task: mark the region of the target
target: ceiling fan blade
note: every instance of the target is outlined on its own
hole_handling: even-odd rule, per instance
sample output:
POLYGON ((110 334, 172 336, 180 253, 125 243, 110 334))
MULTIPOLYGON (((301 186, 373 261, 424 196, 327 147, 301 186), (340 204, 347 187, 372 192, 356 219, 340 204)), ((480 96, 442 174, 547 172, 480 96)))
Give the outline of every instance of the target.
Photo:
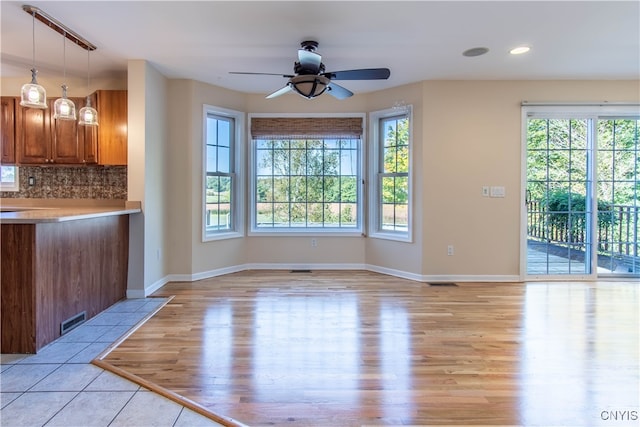
POLYGON ((280 76, 286 78, 290 78, 295 76, 293 75, 284 74, 272 73, 252 72, 228 72, 231 74, 253 75, 267 75, 280 76))
POLYGON ((390 70, 387 68, 372 68, 370 69, 356 69, 352 70, 336 71, 324 73, 324 75, 331 79, 342 80, 369 80, 388 79, 390 75, 390 70))
POLYGON ((321 55, 311 51, 304 49, 298 49, 298 61, 302 70, 315 74, 319 72, 321 64, 321 55))
POLYGON ((353 92, 335 83, 331 82, 328 86, 327 89, 327 93, 328 93, 338 99, 345 99, 352 96, 353 92))
POLYGON ((266 96, 266 99, 271 99, 280 96, 289 92, 292 91, 292 90, 289 84, 287 84, 287 85, 280 89, 266 96))

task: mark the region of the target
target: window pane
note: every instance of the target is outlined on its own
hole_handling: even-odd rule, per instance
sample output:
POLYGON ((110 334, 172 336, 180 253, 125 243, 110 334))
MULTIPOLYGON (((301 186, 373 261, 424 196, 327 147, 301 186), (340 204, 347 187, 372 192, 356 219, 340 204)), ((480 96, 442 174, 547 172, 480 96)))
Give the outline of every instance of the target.
POLYGON ((255 227, 316 228, 340 228, 344 226, 357 227, 357 210, 350 206, 343 212, 342 200, 358 205, 357 181, 359 183, 359 152, 360 140, 318 139, 296 139, 288 141, 272 141, 268 143, 262 140, 255 140, 256 164, 256 202, 261 205, 257 214, 255 227), (274 219, 270 226, 263 221, 266 202, 273 202, 274 219))
POLYGON ((224 173, 230 173, 230 149, 227 147, 218 147, 218 164, 217 171, 224 173))
POLYGON ((379 201, 378 220, 377 229, 383 231, 389 231, 408 234, 409 187, 409 167, 410 163, 409 142, 409 119, 407 114, 393 117, 384 118, 380 120, 380 140, 378 144, 378 156, 379 160, 378 171, 380 177, 377 190, 379 201))
POLYGON ((346 176, 341 178, 340 183, 340 201, 345 202, 350 202, 355 203, 357 200, 357 185, 358 179, 354 176, 346 176))
MULTIPOLYGON (((234 218, 236 198, 234 194, 236 190, 234 170, 234 144, 236 128, 236 115, 232 117, 208 111, 205 116, 205 130, 204 153, 205 157, 204 214, 205 218, 204 225, 204 238, 213 237, 220 232, 236 231, 236 224, 237 218, 234 218)), ((270 195, 263 192, 263 197, 270 195)))
POLYGON ((231 209, 231 177, 209 176, 206 181, 206 224, 207 228, 217 230, 226 230, 230 229, 232 225, 230 213, 231 209))
POLYGON ((275 226, 282 227, 288 227, 290 222, 289 219, 290 211, 290 207, 289 203, 274 203, 273 207, 274 213, 273 221, 275 226))
POLYGON ((340 201, 340 181, 338 177, 325 177, 324 180, 324 201, 331 202, 336 202, 340 201))
POLYGON ((340 206, 340 218, 341 226, 346 227, 357 227, 357 204, 353 203, 341 203, 340 206))
POLYGON ((265 202, 269 202, 273 201, 273 182, 272 178, 258 177, 257 182, 257 190, 256 199, 258 203, 265 202))
POLYGON ((4 184, 15 184, 16 180, 16 167, 12 166, 1 166, 0 171, 1 169, 1 183, 4 184))

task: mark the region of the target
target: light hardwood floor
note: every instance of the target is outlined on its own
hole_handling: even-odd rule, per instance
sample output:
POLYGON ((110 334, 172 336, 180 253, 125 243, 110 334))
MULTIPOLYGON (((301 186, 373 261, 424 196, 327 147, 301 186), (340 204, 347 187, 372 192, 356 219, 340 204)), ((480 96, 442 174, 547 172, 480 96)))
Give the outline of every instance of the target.
POLYGON ((640 282, 559 283, 460 283, 456 286, 436 286, 363 271, 296 273, 280 271, 248 271, 195 282, 166 284, 156 295, 174 297, 164 308, 95 363, 173 398, 228 425, 272 426, 477 425, 542 425, 546 426, 637 425, 640 414, 639 332, 640 282))

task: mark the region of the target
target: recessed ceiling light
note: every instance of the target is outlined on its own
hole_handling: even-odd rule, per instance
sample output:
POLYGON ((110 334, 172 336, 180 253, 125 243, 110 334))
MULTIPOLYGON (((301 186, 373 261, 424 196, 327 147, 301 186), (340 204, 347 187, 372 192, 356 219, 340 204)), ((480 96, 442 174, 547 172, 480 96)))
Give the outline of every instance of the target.
POLYGON ((527 53, 530 49, 530 47, 526 46, 519 46, 509 50, 510 54, 517 55, 527 53))
POLYGON ((489 51, 489 49, 485 47, 476 47, 464 51, 462 54, 467 57, 472 57, 479 56, 485 54, 489 51))

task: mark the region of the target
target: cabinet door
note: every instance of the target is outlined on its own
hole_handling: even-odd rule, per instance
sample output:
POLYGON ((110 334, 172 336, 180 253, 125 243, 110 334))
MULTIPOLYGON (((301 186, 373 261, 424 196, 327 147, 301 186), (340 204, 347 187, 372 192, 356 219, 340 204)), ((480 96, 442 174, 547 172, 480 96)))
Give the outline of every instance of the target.
POLYGON ((45 164, 50 163, 51 155, 50 120, 49 110, 29 108, 16 105, 16 125, 15 129, 16 135, 16 159, 18 164, 45 164))
MULTIPOLYGON (((98 161, 98 134, 99 126, 83 126, 79 126, 79 140, 82 145, 83 143, 84 151, 84 159, 86 164, 96 164, 98 161)), ((91 95, 91 105, 93 106, 97 105, 97 97, 95 93, 91 95)), ((83 98, 82 108, 86 105, 86 98, 83 98)))
POLYGON ((127 165, 127 159, 128 130, 127 125, 128 115, 127 104, 127 90, 100 90, 96 92, 97 99, 95 105, 98 112, 99 125, 98 130, 98 160, 101 165, 127 165))
POLYGON ((0 159, 0 163, 5 164, 14 164, 16 159, 15 158, 15 106, 16 102, 14 97, 0 97, 0 148, 1 154, 0 159))
MULTIPOLYGON (((51 117, 51 139, 52 145, 50 162, 57 164, 80 164, 84 163, 84 141, 80 142, 79 137, 81 130, 77 120, 57 120, 53 118, 53 109, 55 100, 48 100, 51 117)), ((83 98, 69 98, 76 104, 76 114, 85 102, 83 98)))

